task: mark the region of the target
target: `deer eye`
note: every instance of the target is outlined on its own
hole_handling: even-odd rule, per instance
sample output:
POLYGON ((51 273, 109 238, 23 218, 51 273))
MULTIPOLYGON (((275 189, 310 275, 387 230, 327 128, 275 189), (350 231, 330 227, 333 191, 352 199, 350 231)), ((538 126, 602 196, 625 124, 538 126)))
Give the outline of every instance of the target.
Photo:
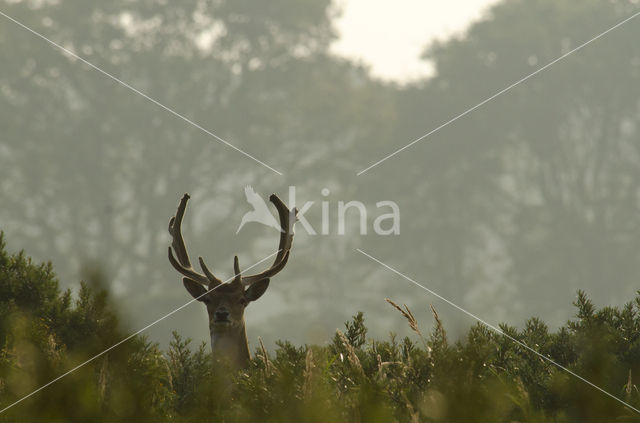
POLYGON ((239 304, 244 305, 248 304, 247 303, 247 300, 245 298, 241 298, 239 301, 239 304))

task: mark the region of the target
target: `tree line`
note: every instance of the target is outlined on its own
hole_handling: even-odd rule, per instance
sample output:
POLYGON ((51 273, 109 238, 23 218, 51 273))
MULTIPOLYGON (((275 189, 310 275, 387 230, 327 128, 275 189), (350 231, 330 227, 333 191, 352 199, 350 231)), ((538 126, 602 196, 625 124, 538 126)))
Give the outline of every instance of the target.
MULTIPOLYGON (((389 321, 377 319, 388 280, 350 252, 363 245, 408 273, 428 279, 435 290, 494 319, 543 314, 554 327, 566 320, 565 307, 577 289, 587 289, 597 301, 619 305, 634 292, 638 273, 640 153, 638 139, 638 84, 640 61, 637 24, 626 24, 396 156, 356 178, 355 173, 633 14, 635 7, 631 1, 506 1, 498 3, 461 35, 426 46, 424 58, 434 65, 434 75, 403 85, 372 79, 366 67, 330 53, 338 7, 330 1, 192 1, 162 4, 150 0, 93 5, 78 0, 61 2, 3 2, 3 11, 285 173, 284 178, 260 166, 7 21, 0 29, 0 188, 2 229, 40 261, 54 260, 65 282, 75 280, 85 263, 101 262, 109 286, 137 324, 147 321, 149 303, 168 310, 184 297, 165 259, 167 220, 183 192, 191 192, 203 211, 185 229, 196 233, 194 250, 227 264, 234 250, 257 260, 272 252, 254 226, 236 236, 233 231, 246 208, 241 190, 250 183, 264 196, 296 186, 300 201, 316 200, 323 187, 331 189, 330 201, 360 199, 368 205, 385 199, 397 202, 402 213, 401 235, 394 238, 350 234, 319 237, 299 236, 289 273, 271 294, 290 306, 267 318, 257 333, 274 340, 281 332, 303 341, 308 327, 292 328, 286 323, 301 312, 317 317, 327 331, 349 317, 348 306, 356 301, 370 316, 374 331, 388 329, 389 321), (325 282, 315 283, 319 271, 325 282)), ((395 295, 413 306, 411 288, 397 285, 395 295)), ((192 337, 207 331, 204 326, 193 325, 192 337)), ((183 323, 200 319, 196 313, 184 315, 183 323)))

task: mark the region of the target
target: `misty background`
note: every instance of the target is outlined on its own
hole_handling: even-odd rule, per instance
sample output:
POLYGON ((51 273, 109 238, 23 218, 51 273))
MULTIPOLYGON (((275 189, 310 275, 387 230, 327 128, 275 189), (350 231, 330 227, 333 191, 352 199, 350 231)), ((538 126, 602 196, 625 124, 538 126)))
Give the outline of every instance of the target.
MULTIPOLYGON (((426 2, 411 15, 424 17, 424 43, 413 60, 373 55, 368 64, 366 52, 376 50, 376 38, 363 36, 367 10, 325 0, 229 1, 1 1, 1 11, 70 50, 283 173, 278 175, 0 16, 0 225, 10 250, 22 250, 39 261, 52 261, 62 287, 77 291, 80 280, 97 267, 105 273, 113 296, 134 331, 192 299, 166 258, 168 221, 185 191, 192 195, 182 229, 192 258, 202 255, 219 278, 230 278, 234 253, 245 268, 275 251, 278 240, 274 230, 251 223, 235 234, 243 214, 251 209, 243 194, 249 184, 266 199, 273 191, 287 202, 289 186, 296 186, 297 203, 316 202, 304 216, 319 231, 322 201, 328 201, 330 234, 310 236, 298 228, 289 264, 272 282, 267 294, 246 309, 247 330, 252 347, 260 335, 270 347, 278 339, 324 343, 353 313, 364 311, 372 337, 410 330, 383 299, 387 297, 408 305, 422 325, 433 324, 428 305, 433 304, 452 335, 475 322, 355 251, 360 248, 491 323, 520 324, 537 315, 554 327, 573 317, 574 309, 567 307, 581 288, 598 304, 622 305, 640 288, 640 20, 631 21, 457 121, 361 175, 356 173, 639 11, 638 1, 549 0, 460 3, 460 20, 446 21, 454 13, 426 2), (401 211, 400 236, 380 236, 372 232, 376 201, 395 200, 401 211), (368 235, 360 235, 355 213, 347 225, 347 235, 337 235, 337 202, 359 200, 368 206, 368 235), (429 25, 441 12, 446 25, 435 32, 429 25), (360 42, 363 55, 353 52, 360 42)), ((147 330, 152 340, 166 344, 173 329, 197 340, 209 340, 205 307, 193 304, 147 330)), ((400 15, 370 32, 389 39, 404 26, 400 15)), ((401 43, 397 51, 413 51, 401 43)))

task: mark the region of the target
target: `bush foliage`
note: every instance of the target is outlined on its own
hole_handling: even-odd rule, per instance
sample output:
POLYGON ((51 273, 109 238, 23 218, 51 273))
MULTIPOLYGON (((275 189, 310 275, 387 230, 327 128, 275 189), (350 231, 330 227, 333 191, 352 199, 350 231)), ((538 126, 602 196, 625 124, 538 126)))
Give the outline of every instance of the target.
MULTIPOLYGON (((193 346, 176 332, 167 352, 143 336, 134 337, 0 413, 0 422, 138 421, 323 422, 357 421, 368 422, 569 422, 640 421, 640 415, 600 391, 481 324, 471 327, 465 337, 454 342, 449 339, 434 308, 435 327, 426 334, 407 307, 402 307, 388 300, 415 332, 415 339, 392 336, 385 340, 368 339, 364 316, 358 312, 327 345, 295 346, 283 340, 271 354, 260 344, 249 369, 230 374, 213 368, 208 345, 193 346)), ((74 299, 70 291, 61 292, 50 264, 35 264, 22 253, 8 254, 0 234, 0 410, 5 408, 128 336, 96 273, 74 299)), ((631 405, 640 409, 640 396, 634 381, 640 373, 640 294, 625 306, 597 309, 582 291, 574 304, 577 310, 575 319, 553 332, 540 319, 532 318, 521 329, 501 324, 502 331, 631 405)))

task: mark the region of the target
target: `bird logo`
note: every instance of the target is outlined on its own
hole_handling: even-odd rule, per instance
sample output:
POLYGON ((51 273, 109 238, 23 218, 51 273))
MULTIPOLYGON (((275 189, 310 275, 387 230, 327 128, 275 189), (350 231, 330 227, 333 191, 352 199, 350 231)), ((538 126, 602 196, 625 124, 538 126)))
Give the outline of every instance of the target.
POLYGON ((244 190, 247 202, 254 208, 243 215, 241 222, 236 232, 237 235, 239 232, 246 223, 255 222, 271 227, 281 232, 283 231, 279 223, 271 213, 266 203, 255 191, 251 186, 246 186, 244 190))

